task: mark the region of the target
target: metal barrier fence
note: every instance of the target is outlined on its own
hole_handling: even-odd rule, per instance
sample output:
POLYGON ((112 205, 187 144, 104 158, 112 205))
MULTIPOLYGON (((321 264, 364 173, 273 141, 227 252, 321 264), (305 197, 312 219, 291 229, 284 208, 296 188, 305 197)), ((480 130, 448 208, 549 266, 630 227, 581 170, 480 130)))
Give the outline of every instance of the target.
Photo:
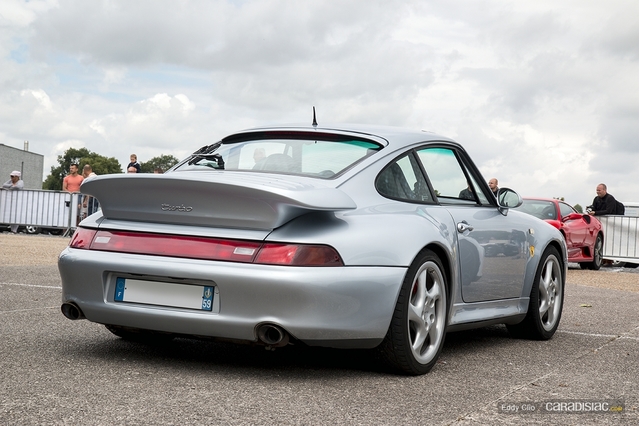
MULTIPOLYGON (((42 228, 63 230, 68 235, 76 228, 78 221, 96 212, 100 207, 95 198, 77 193, 70 193, 58 191, 38 190, 30 190, 0 190, 0 224, 10 225, 33 226, 42 228)), ((639 263, 639 217, 610 215, 598 217, 603 227, 604 237, 603 258, 608 260, 639 263)))
POLYGON ((0 224, 8 225, 33 226, 41 228, 61 230, 69 234, 77 226, 78 218, 81 219, 95 212, 99 207, 96 200, 92 197, 84 196, 79 193, 70 193, 58 191, 38 190, 0 190, 0 224), (87 207, 83 206, 86 201, 87 207))
POLYGON ((608 260, 626 262, 639 263, 639 217, 609 215, 611 216, 602 216, 598 217, 603 227, 604 239, 603 254, 603 258, 608 260))

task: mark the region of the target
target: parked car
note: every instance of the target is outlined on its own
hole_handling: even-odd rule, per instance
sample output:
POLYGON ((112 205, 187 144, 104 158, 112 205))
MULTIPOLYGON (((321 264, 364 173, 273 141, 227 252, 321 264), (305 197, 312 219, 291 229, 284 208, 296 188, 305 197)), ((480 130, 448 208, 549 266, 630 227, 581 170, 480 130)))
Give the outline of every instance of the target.
MULTIPOLYGON (((25 226, 18 226, 18 233, 24 233, 33 235, 43 233, 48 233, 52 235, 62 235, 64 231, 63 229, 55 228, 43 228, 38 226, 30 225, 25 226)), ((5 231, 9 231, 11 224, 0 224, 0 232, 5 231)))
POLYGON ((521 205, 517 209, 534 216, 547 222, 559 230, 565 236, 568 253, 568 262, 578 263, 582 269, 599 270, 602 264, 604 235, 600 221, 593 216, 577 212, 572 206, 560 200, 543 198, 530 198, 526 197, 521 205))
POLYGON ((497 200, 463 147, 447 138, 426 132, 381 127, 311 126, 262 127, 239 132, 198 150, 164 174, 126 174, 98 176, 82 184, 81 191, 97 198, 103 210, 82 221, 59 259, 62 288, 62 312, 68 319, 85 319, 102 324, 115 335, 128 339, 192 336, 251 342, 273 348, 293 343, 338 348, 375 348, 398 372, 415 375, 426 373, 434 366, 444 343, 446 332, 503 323, 514 336, 541 340, 551 338, 559 325, 562 311, 567 262, 565 239, 558 230, 514 208, 522 203, 520 195, 503 187, 497 200), (509 241, 509 249, 498 256, 488 257, 482 246, 493 240, 509 241), (472 199, 459 198, 460 190, 469 187, 472 199))

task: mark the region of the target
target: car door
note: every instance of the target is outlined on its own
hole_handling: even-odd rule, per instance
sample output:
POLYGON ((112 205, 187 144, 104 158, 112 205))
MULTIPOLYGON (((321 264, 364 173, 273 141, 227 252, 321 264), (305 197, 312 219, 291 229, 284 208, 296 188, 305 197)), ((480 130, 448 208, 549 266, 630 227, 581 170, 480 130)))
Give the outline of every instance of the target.
POLYGON ((577 252, 577 256, 583 246, 588 245, 590 223, 590 217, 587 217, 588 224, 582 215, 571 219, 566 217, 574 213, 579 213, 566 203, 558 202, 563 230, 564 231, 567 247, 569 253, 577 252))
POLYGON ((497 206, 496 201, 483 180, 463 154, 450 147, 427 147, 416 151, 430 185, 440 204, 448 210, 456 225, 462 294, 464 302, 477 302, 521 297, 528 252, 525 220, 519 214, 507 215, 501 213, 497 206), (467 199, 468 192, 461 192, 468 188, 475 199, 467 199))

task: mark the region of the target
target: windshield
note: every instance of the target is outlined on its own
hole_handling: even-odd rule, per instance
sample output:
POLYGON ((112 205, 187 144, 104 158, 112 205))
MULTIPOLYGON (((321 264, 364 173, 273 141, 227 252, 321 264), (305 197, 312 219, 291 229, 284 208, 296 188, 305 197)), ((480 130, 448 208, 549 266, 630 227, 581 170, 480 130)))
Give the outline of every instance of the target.
POLYGON ((541 219, 546 220, 553 219, 557 219, 557 214, 555 205, 553 202, 541 200, 535 200, 525 199, 522 205, 519 207, 517 209, 541 219))
POLYGON ((381 148, 378 144, 371 141, 343 137, 338 140, 284 138, 251 139, 229 142, 222 142, 204 147, 194 153, 188 160, 175 170, 213 169, 237 171, 253 171, 261 173, 279 173, 318 177, 328 179, 344 171, 381 148))

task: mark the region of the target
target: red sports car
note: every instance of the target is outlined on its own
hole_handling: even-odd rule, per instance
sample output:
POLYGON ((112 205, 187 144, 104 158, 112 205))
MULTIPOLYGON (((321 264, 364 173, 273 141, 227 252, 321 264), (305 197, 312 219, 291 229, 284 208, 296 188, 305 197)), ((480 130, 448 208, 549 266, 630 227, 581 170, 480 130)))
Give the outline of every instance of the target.
POLYGON ((560 200, 540 198, 524 198, 523 204, 517 209, 546 221, 561 231, 565 238, 567 246, 569 262, 579 263, 582 269, 598 270, 602 263, 603 237, 602 224, 593 216, 577 212, 572 206, 560 200))

